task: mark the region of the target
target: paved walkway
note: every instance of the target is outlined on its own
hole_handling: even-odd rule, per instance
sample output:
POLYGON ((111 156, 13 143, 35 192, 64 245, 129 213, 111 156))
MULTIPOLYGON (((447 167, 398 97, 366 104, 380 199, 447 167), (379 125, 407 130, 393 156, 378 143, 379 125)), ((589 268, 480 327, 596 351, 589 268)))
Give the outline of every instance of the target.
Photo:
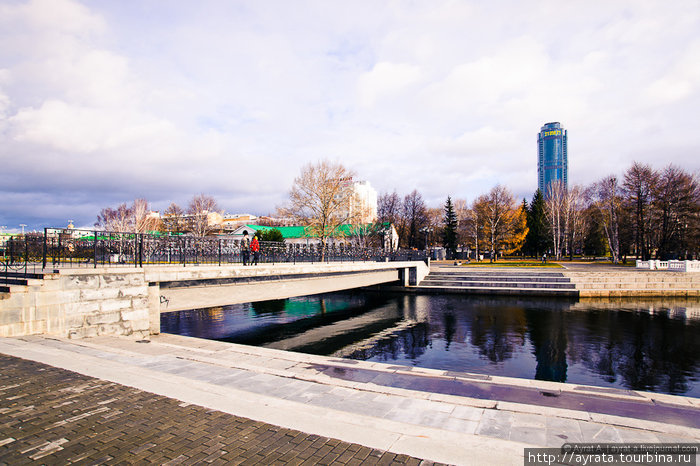
MULTIPOLYGON (((50 422, 70 424, 73 419, 100 419, 117 411, 130 415, 121 432, 139 432, 125 439, 115 433, 105 435, 101 432, 43 435, 35 427, 35 438, 19 448, 11 446, 20 439, 8 431, 14 424, 0 424, 0 461, 14 462, 2 456, 6 448, 28 458, 59 447, 65 448, 84 436, 94 451, 87 456, 113 451, 106 443, 115 436, 129 444, 129 454, 164 455, 147 459, 157 461, 184 459, 195 461, 222 452, 221 458, 235 457, 272 462, 276 454, 312 455, 318 462, 330 454, 352 460, 358 452, 379 463, 413 461, 417 458, 454 464, 522 464, 525 447, 558 447, 567 442, 594 442, 697 443, 700 439, 700 399, 442 371, 322 357, 163 334, 152 338, 148 344, 111 336, 73 341, 46 337, 0 338, 0 353, 48 364, 97 378, 66 391, 67 395, 79 399, 84 407, 74 412, 67 404, 63 416, 50 422), (107 391, 133 390, 122 397, 105 394, 101 401, 119 403, 144 397, 121 408, 91 400, 88 388, 95 384, 107 391), (261 439, 242 442, 235 432, 245 432, 261 439), (305 441, 303 451, 290 447, 293 439, 305 441), (210 418, 208 435, 196 435, 210 418), (231 424, 230 430, 217 432, 218 427, 231 424), (165 404, 159 410, 147 400, 165 404), (110 382, 138 389, 123 388, 110 382), (186 451, 196 447, 191 456, 186 451), (242 448, 251 442, 251 449, 242 448)), ((13 388, 2 378, 0 410, 6 410, 8 399, 23 422, 32 426, 34 398, 55 384, 39 385, 20 378, 22 385, 13 388)), ((107 462, 119 463, 120 456, 107 462)))
POLYGON ((137 389, 14 357, 0 355, 1 374, 0 379, 0 464, 16 465, 34 462, 48 464, 125 464, 144 463, 174 465, 203 463, 222 464, 278 464, 295 465, 318 464, 386 464, 427 465, 432 463, 359 445, 279 427, 190 404, 137 389))

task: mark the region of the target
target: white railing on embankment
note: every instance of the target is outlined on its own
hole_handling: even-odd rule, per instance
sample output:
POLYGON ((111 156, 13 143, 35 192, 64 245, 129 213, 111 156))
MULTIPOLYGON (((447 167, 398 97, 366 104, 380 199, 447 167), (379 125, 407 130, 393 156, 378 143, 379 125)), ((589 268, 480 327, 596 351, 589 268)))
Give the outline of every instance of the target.
POLYGON ((678 261, 672 260, 668 261, 650 260, 646 261, 638 260, 636 262, 636 268, 652 270, 666 270, 678 272, 700 272, 700 261, 695 260, 691 261, 678 261))

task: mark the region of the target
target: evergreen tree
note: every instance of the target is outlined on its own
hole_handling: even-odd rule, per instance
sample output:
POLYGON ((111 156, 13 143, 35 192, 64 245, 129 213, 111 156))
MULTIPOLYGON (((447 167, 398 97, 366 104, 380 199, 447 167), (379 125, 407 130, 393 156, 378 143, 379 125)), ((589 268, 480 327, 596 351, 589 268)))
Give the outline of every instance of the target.
POLYGON ((527 211, 527 221, 528 233, 526 237, 524 249, 527 255, 539 257, 549 249, 551 242, 546 214, 546 207, 544 197, 539 188, 535 193, 527 211))
POLYGON ((443 244, 448 254, 448 258, 453 258, 456 256, 457 242, 457 228, 458 226, 457 217, 450 195, 448 197, 444 207, 444 219, 443 240, 443 244))
POLYGON ((275 228, 269 228, 271 229, 258 230, 255 234, 259 239, 259 241, 270 242, 284 242, 284 237, 282 233, 279 229, 275 228))
POLYGON ((585 256, 600 257, 604 256, 608 253, 608 248, 598 212, 592 206, 587 210, 586 214, 590 220, 585 234, 584 245, 583 244, 585 256))

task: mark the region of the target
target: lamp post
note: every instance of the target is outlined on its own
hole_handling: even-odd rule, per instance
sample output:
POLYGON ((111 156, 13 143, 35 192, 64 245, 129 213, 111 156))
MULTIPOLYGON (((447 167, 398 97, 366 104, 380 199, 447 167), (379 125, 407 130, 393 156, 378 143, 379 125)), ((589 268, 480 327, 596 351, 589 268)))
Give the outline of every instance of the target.
POLYGON ((424 227, 419 230, 419 231, 424 233, 425 237, 425 249, 427 254, 430 255, 429 244, 429 239, 433 231, 433 229, 429 227, 424 227))
POLYGON ((22 236, 24 236, 24 231, 25 233, 24 228, 28 225, 24 224, 19 224, 19 225, 22 229, 22 236))

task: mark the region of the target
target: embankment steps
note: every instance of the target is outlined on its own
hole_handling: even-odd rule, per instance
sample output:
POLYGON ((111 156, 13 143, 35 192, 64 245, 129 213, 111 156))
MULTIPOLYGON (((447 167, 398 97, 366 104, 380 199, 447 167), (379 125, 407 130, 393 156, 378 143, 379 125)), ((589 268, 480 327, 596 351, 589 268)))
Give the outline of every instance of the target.
POLYGON ((654 297, 663 296, 686 297, 700 297, 700 274, 692 273, 661 271, 640 271, 635 269, 608 271, 587 271, 583 272, 563 270, 562 271, 514 270, 493 268, 488 270, 459 267, 438 267, 431 270, 430 274, 414 289, 419 292, 438 293, 528 295, 572 297, 654 297))
POLYGON ((507 270, 473 270, 462 268, 447 269, 440 268, 430 272, 428 276, 418 284, 418 288, 422 291, 483 294, 553 295, 560 296, 578 296, 575 284, 561 272, 550 272, 532 271, 518 272, 507 270))

